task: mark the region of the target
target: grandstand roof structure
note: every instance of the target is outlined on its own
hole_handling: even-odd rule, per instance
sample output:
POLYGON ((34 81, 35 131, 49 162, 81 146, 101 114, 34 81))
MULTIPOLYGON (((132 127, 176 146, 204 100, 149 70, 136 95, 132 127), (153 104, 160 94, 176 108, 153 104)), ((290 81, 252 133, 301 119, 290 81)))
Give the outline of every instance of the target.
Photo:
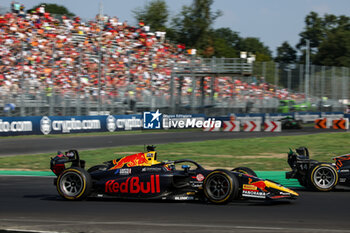
POLYGON ((193 76, 197 77, 210 76, 217 76, 248 75, 252 75, 253 67, 252 63, 247 63, 247 59, 235 58, 203 58, 201 59, 193 59, 188 62, 179 62, 175 64, 172 70, 173 74, 181 76, 193 76))

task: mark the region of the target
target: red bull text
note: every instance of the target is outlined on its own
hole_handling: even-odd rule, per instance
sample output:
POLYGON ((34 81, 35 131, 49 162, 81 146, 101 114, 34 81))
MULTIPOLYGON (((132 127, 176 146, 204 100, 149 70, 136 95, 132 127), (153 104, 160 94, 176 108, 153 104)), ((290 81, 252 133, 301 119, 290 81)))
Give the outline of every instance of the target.
POLYGON ((118 182, 117 180, 110 180, 105 183, 105 192, 108 193, 146 193, 144 194, 153 193, 160 193, 160 182, 159 175, 151 175, 150 177, 150 181, 146 182, 140 182, 140 178, 138 177, 129 177, 126 181, 122 182, 118 182))

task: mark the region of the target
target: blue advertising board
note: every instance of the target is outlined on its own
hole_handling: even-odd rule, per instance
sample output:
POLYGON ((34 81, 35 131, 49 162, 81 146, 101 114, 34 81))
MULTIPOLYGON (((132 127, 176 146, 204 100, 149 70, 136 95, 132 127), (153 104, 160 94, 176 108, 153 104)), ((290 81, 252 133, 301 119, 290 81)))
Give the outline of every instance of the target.
MULTIPOLYGON (((144 120, 142 115, 138 115, 133 115, 83 116, 44 116, 22 117, 0 117, 0 136, 34 135, 83 133, 94 132, 109 132, 129 130, 141 130, 144 126, 144 120)), ((344 114, 341 112, 316 112, 314 113, 295 113, 285 114, 281 113, 271 114, 230 114, 230 116, 222 117, 207 117, 203 114, 178 114, 168 115, 164 114, 159 118, 162 123, 162 129, 179 128, 187 128, 187 126, 181 127, 180 126, 181 121, 190 123, 188 127, 195 127, 193 123, 197 120, 201 121, 210 119, 220 121, 226 121, 233 117, 237 120, 242 121, 248 120, 263 121, 266 119, 277 120, 288 115, 292 116, 305 122, 312 122, 318 118, 350 118, 350 114, 344 114)), ((149 119, 152 121, 153 116, 149 119)))
POLYGON ((141 115, 111 115, 107 116, 45 116, 23 117, 0 117, 0 136, 32 135, 62 134, 96 132, 108 132, 127 130, 140 130, 142 127, 142 119, 141 115))

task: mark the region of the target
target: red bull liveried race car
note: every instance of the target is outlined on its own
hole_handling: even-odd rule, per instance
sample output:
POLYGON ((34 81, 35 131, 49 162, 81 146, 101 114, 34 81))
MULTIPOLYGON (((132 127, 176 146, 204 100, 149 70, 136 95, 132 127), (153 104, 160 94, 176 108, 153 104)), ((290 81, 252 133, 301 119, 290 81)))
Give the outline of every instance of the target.
POLYGON ((123 157, 119 159, 108 161, 103 164, 94 166, 85 171, 85 161, 80 159, 77 150, 71 150, 63 154, 59 152, 57 156, 51 159, 51 169, 57 176, 54 182, 60 195, 67 200, 82 200, 88 197, 112 197, 124 199, 150 199, 173 200, 193 200, 208 201, 218 204, 225 203, 237 199, 275 200, 280 199, 295 199, 299 194, 279 184, 268 180, 264 180, 257 177, 254 171, 248 168, 242 167, 237 168, 230 171, 222 169, 210 170, 205 169, 201 165, 194 161, 187 159, 159 162, 157 160, 157 153, 154 146, 148 146, 146 153, 139 153, 123 157), (65 168, 68 163, 71 163, 71 167, 65 168))

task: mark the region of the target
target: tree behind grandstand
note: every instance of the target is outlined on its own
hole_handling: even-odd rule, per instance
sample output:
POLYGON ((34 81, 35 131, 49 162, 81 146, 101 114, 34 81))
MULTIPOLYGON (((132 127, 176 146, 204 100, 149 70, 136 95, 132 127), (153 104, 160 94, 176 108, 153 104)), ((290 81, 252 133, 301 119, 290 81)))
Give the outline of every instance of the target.
POLYGON ((70 16, 74 16, 75 14, 71 12, 64 6, 55 4, 41 3, 37 5, 28 10, 27 11, 27 12, 31 12, 34 11, 42 5, 45 5, 45 11, 52 14, 63 15, 70 16))
POLYGON ((143 7, 141 8, 139 7, 132 11, 134 15, 134 16, 138 22, 143 22, 147 25, 150 26, 152 30, 157 31, 162 31, 166 30, 166 24, 168 20, 169 13, 168 8, 164 0, 155 0, 148 3, 143 7))
POLYGON ((310 12, 305 18, 305 28, 300 34, 300 40, 296 47, 304 54, 299 60, 303 63, 305 56, 306 40, 310 40, 311 60, 313 64, 331 66, 350 66, 350 42, 349 38, 350 32, 350 17, 343 15, 337 16, 330 14, 325 14, 322 18, 315 12, 310 12))
POLYGON ((192 4, 187 6, 183 6, 182 10, 172 21, 172 29, 176 32, 174 40, 185 44, 191 48, 196 48, 200 54, 206 57, 210 57, 213 56, 215 50, 214 47, 214 41, 210 33, 213 24, 218 17, 222 15, 221 11, 212 12, 211 5, 213 4, 213 0, 193 0, 192 4))

